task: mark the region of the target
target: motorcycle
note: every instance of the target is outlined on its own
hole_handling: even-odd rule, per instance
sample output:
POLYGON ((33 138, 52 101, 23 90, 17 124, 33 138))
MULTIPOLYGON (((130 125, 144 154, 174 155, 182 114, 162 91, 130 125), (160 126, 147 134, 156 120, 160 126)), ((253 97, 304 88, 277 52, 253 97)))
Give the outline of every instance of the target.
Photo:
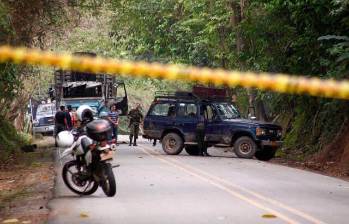
POLYGON ((92 195, 100 185, 106 196, 113 197, 116 193, 116 183, 113 171, 112 169, 120 165, 112 166, 111 162, 113 159, 113 152, 116 151, 116 146, 115 142, 107 140, 111 129, 109 122, 100 119, 92 121, 86 125, 87 134, 76 131, 76 130, 60 132, 57 136, 57 140, 59 147, 66 148, 60 156, 60 160, 61 160, 69 155, 72 155, 74 159, 65 163, 63 167, 62 174, 63 180, 66 186, 73 192, 80 195, 92 195))

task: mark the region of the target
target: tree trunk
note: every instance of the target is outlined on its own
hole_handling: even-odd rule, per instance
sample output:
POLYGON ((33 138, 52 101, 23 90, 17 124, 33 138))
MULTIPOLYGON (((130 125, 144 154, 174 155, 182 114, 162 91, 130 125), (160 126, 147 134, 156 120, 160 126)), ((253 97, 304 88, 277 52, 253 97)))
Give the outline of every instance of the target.
MULTIPOLYGON (((240 23, 245 19, 245 13, 249 4, 249 0, 240 0, 240 3, 236 0, 230 0, 228 6, 231 12, 231 17, 230 15, 229 23, 232 28, 235 32, 236 40, 236 52, 238 56, 245 50, 246 46, 240 29, 239 28, 240 23)), ((264 104, 262 100, 258 100, 256 103, 256 91, 252 89, 248 89, 247 92, 249 100, 249 112, 250 116, 255 117, 260 120, 266 121, 268 120, 264 104)), ((239 61, 240 70, 246 70, 246 65, 244 61, 239 61)))
POLYGON ((240 30, 238 28, 239 25, 242 20, 241 13, 241 8, 239 3, 234 0, 231 0, 228 5, 229 8, 231 12, 231 15, 229 21, 229 26, 235 31, 236 37, 236 53, 239 54, 242 52, 243 48, 243 41, 242 39, 240 30))
POLYGON ((259 99, 257 100, 256 101, 256 116, 258 120, 265 121, 269 121, 266 111, 265 105, 263 101, 264 100, 259 99))
POLYGON ((225 69, 229 68, 228 67, 228 61, 226 56, 226 52, 228 51, 227 45, 225 40, 226 38, 226 27, 222 26, 219 29, 220 46, 220 49, 223 54, 221 58, 221 67, 225 69))
MULTIPOLYGON (((243 51, 244 49, 244 41, 240 30, 239 27, 240 24, 244 18, 244 12, 247 2, 247 0, 240 0, 240 4, 237 0, 232 0, 229 2, 229 6, 231 13, 229 23, 235 33, 236 40, 235 45, 236 43, 236 53, 238 57, 243 51)), ((247 92, 249 100, 248 116, 251 117, 255 117, 256 115, 255 106, 254 108, 255 96, 254 91, 248 88, 247 92)), ((240 60, 239 62, 239 66, 240 70, 245 70, 246 68, 245 62, 240 60)))

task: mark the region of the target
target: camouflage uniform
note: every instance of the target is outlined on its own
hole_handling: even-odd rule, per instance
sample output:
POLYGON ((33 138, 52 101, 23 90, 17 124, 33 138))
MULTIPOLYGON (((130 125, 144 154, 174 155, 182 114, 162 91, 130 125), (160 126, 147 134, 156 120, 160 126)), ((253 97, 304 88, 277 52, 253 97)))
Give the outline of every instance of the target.
POLYGON ((143 116, 140 110, 138 109, 133 109, 129 112, 128 116, 130 120, 129 126, 130 130, 130 134, 129 139, 130 137, 130 142, 129 144, 131 147, 132 143, 132 139, 134 139, 133 145, 136 146, 137 146, 136 140, 138 139, 139 130, 141 121, 143 120, 143 116))

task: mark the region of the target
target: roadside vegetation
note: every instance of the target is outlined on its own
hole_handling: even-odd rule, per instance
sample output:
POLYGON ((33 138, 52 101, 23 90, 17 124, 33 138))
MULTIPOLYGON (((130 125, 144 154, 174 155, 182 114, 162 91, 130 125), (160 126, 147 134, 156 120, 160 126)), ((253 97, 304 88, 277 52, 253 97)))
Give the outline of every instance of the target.
MULTIPOLYGON (((9 156, 19 152, 19 148, 24 145, 31 143, 31 136, 27 133, 28 129, 26 115, 28 102, 30 97, 36 94, 37 90, 42 91, 39 86, 43 84, 46 77, 42 74, 44 70, 27 66, 18 66, 7 63, 5 64, 0 64, 0 127, 0 154, 1 160, 5 160, 9 156)), ((35 47, 45 49, 50 43, 51 39, 61 24, 65 24, 63 17, 67 15, 68 11, 65 11, 64 3, 57 1, 44 2, 36 0, 22 1, 14 1, 0 0, 0 45, 7 44, 19 46, 35 47)), ((44 90, 45 94, 48 91, 44 90)))

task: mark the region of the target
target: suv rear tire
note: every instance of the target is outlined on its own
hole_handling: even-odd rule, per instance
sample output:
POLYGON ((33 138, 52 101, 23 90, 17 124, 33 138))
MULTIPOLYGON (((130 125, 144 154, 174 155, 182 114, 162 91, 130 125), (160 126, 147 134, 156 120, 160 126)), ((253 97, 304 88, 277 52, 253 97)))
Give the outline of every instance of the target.
POLYGON ((258 151, 255 153, 255 157, 259 160, 264 161, 268 161, 273 158, 274 158, 276 151, 276 149, 269 148, 265 148, 265 149, 258 151))
POLYGON ((257 146, 255 142, 250 137, 246 136, 242 136, 235 141, 234 146, 234 151, 236 155, 240 158, 244 158, 249 159, 253 158, 257 150, 257 146))
POLYGON ((198 146, 188 145, 186 147, 185 145, 185 150, 189 155, 194 156, 198 156, 200 154, 199 149, 199 147, 198 146))
POLYGON ((167 133, 162 140, 162 147, 165 153, 171 155, 177 155, 181 153, 183 149, 183 139, 176 133, 167 133))

